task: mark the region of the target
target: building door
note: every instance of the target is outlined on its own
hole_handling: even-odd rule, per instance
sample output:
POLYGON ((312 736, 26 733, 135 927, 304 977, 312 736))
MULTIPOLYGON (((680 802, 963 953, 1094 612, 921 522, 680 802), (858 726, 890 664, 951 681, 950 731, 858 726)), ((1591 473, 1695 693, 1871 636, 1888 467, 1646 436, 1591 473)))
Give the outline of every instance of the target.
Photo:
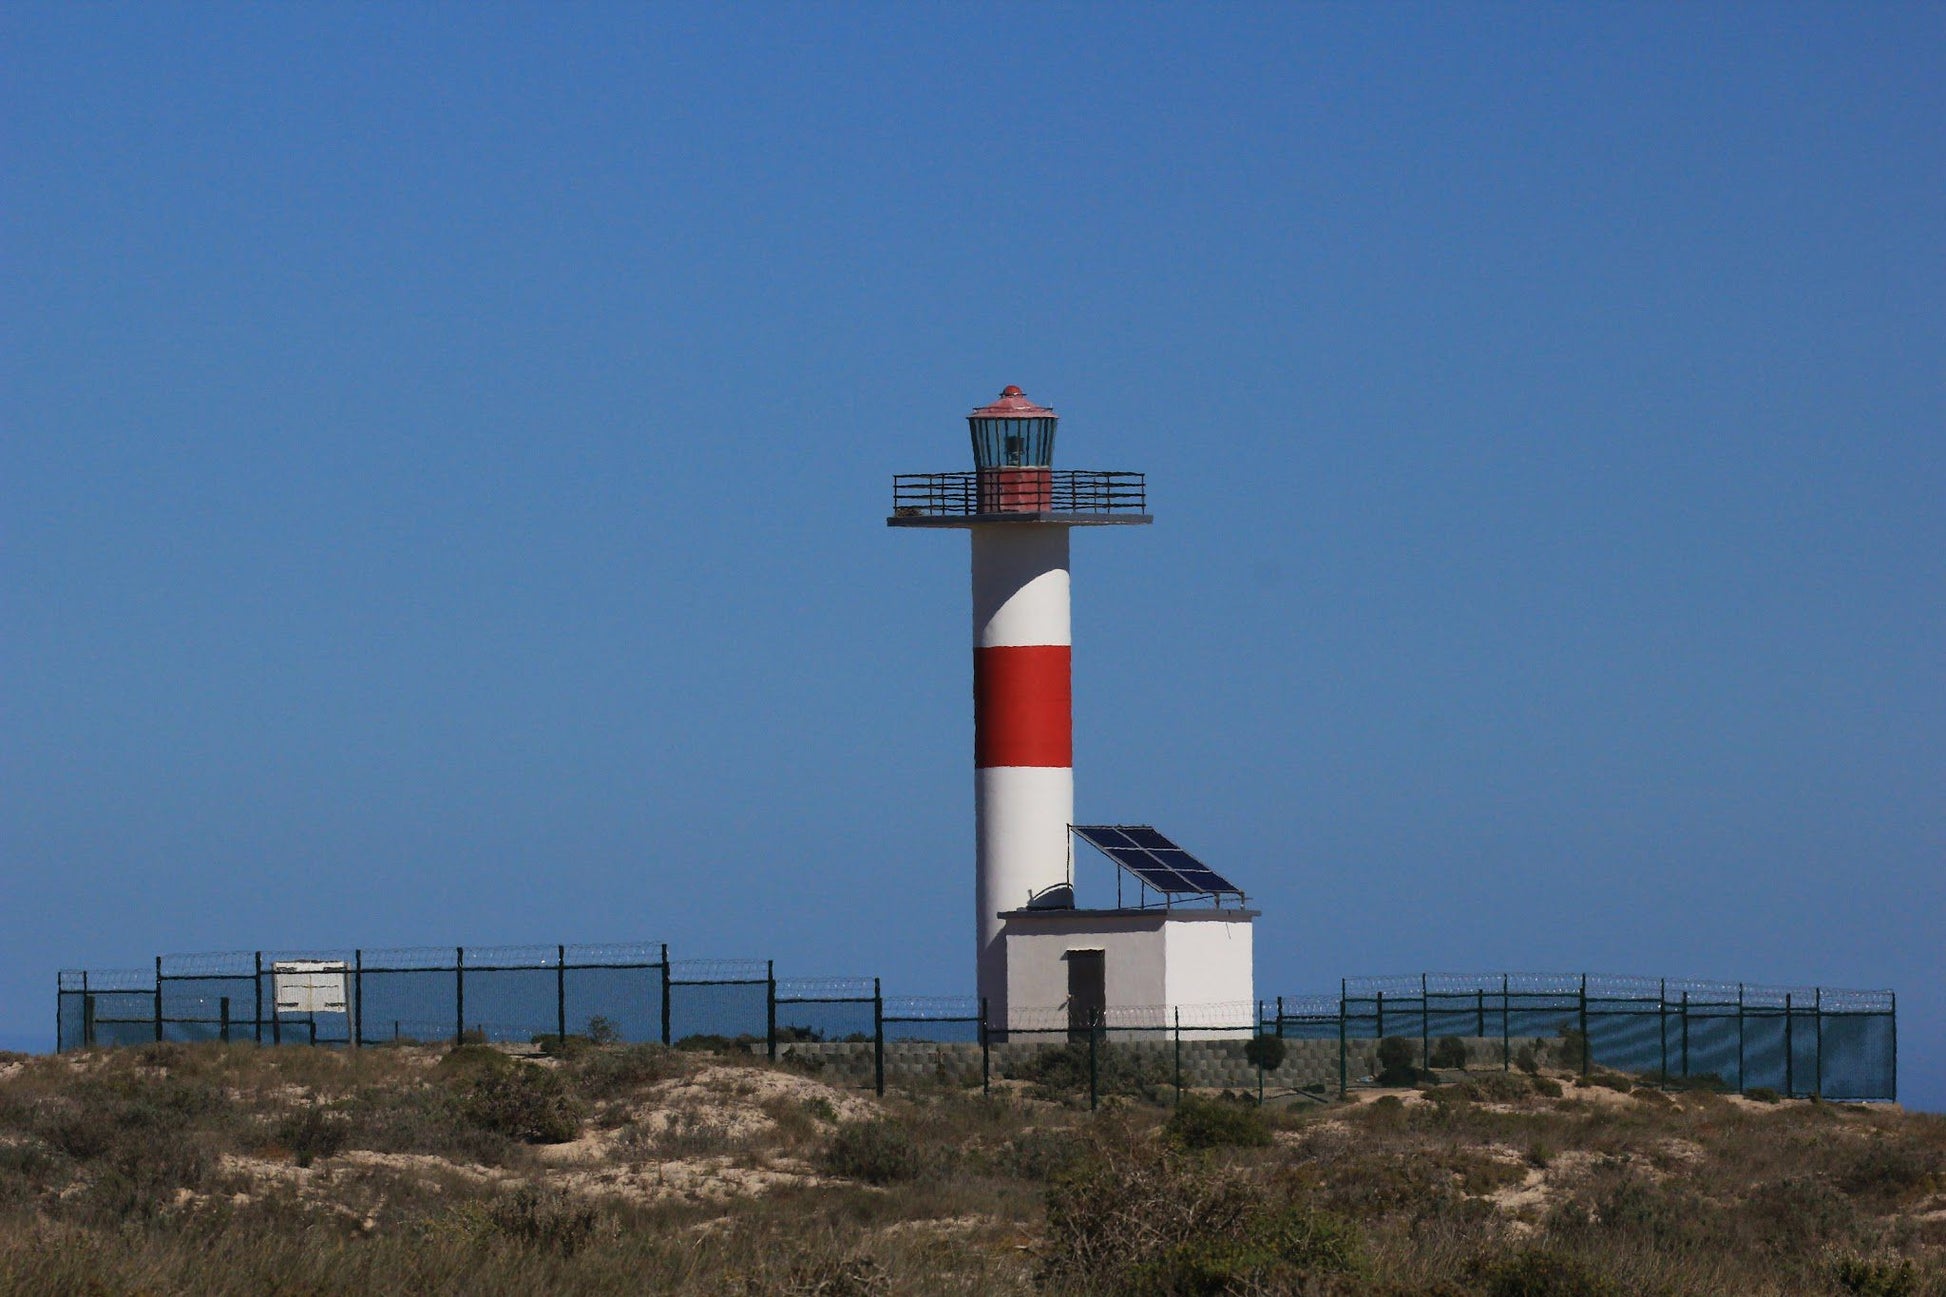
POLYGON ((1105 1009, 1105 960, 1103 950, 1070 950, 1065 957, 1068 962, 1068 1006, 1071 1037, 1079 1033, 1082 1037, 1100 1021, 1105 1009))

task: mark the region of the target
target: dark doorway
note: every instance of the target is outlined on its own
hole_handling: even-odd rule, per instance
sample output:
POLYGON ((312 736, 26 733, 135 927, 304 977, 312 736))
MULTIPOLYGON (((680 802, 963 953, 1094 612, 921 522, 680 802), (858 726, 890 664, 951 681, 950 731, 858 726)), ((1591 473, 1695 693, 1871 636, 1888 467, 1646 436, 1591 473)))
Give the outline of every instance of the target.
POLYGON ((1100 1022, 1105 1009, 1105 965, 1104 952, 1100 950, 1074 950, 1067 952, 1069 1025, 1071 1036, 1078 1034, 1085 1038, 1086 1033, 1100 1022))

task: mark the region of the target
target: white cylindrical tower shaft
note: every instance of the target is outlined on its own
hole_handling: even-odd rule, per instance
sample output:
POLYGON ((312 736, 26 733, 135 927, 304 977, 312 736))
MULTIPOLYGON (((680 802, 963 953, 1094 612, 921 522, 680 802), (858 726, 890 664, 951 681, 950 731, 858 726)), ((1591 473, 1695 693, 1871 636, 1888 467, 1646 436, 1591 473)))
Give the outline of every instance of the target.
POLYGON ((1024 907, 1038 894, 1069 881, 1069 829, 1073 816, 1069 528, 1061 523, 1013 522, 971 527, 975 704, 977 973, 980 995, 988 1002, 989 1022, 1007 1022, 1006 970, 1000 913, 1024 907))

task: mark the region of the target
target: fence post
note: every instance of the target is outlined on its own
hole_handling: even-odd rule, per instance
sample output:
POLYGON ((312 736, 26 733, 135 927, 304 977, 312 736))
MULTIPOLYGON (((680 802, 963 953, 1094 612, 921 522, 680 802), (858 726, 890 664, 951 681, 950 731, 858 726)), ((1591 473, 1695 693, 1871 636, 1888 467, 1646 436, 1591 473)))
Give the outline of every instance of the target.
MULTIPOLYGON (((1257 1050, 1257 1106, 1263 1106, 1263 1050, 1257 1050)), ((1263 1002, 1260 998, 1257 1002, 1257 1036, 1263 1035, 1263 1002)), ((1278 1011, 1283 1011, 1281 1006, 1278 1011)))
POLYGON ((979 1040, 982 1057, 982 1090, 984 1096, 990 1093, 990 1033, 988 1025, 988 1001, 986 997, 980 997, 979 1040))
POLYGON ((1886 1097, 1888 1102, 1895 1102, 1897 1098, 1897 1061, 1898 1057, 1897 1040, 1896 990, 1888 992, 1891 1015, 1890 1026, 1891 1050, 1891 1059, 1890 1092, 1886 1097))
POLYGON ((884 1068, 884 1024, 881 980, 875 976, 873 998, 874 1020, 874 1083, 876 1095, 882 1097, 885 1091, 884 1068))
POLYGON ((1180 1021, 1180 1005, 1173 1009, 1174 1063, 1174 1075, 1176 1106, 1180 1108, 1183 1095, 1181 1026, 1180 1021))
POLYGON ((1347 1017, 1347 980, 1341 978, 1340 1010, 1338 1017, 1340 1101, 1348 1098, 1347 1032, 1348 1028, 1347 1017))
POLYGON ((1682 993, 1681 1006, 1681 1074, 1686 1080, 1689 1074, 1689 992, 1686 988, 1682 993))
POLYGON ((770 1061, 775 1061, 777 1040, 776 1023, 776 980, 774 974, 774 960, 767 960, 766 984, 767 1004, 767 1023, 766 1034, 767 1056, 770 1061))
POLYGON ((159 1044, 163 1039, 163 997, 162 988, 161 955, 155 957, 154 1019, 154 1038, 159 1044))
POLYGON ((262 1043, 263 1016, 262 1011, 262 951, 257 951, 254 955, 254 973, 253 984, 255 1005, 253 1015, 255 1042, 259 1047, 262 1043))
POLYGON ((1385 1037, 1383 1028, 1384 1024, 1383 1016, 1384 1010, 1384 991, 1380 989, 1375 992, 1375 1038, 1382 1042, 1385 1037))
POLYGON ((1421 979, 1421 1069, 1430 1070, 1429 1027, 1430 1005, 1427 975, 1422 972, 1421 979))
POLYGON ((1510 1072, 1511 1064, 1510 1035, 1510 984, 1509 975, 1502 973, 1502 1014, 1503 1072, 1510 1072))
POLYGON ((227 1045, 230 1041, 230 1015, 231 1001, 229 996, 222 996, 220 1000, 220 1040, 227 1045))
POLYGON ((671 1045, 671 973, 667 943, 662 943, 661 948, 661 1043, 665 1046, 671 1045))
POLYGON ((1822 1101, 1822 1064, 1823 1060, 1822 1043, 1822 986, 1815 988, 1814 997, 1815 1059, 1816 1074, 1814 1080, 1813 1097, 1822 1101))
POLYGON ((354 1049, 362 1047, 362 947, 354 951, 354 996, 352 1010, 352 1045, 354 1049))
POLYGON ((1587 976, 1584 972, 1580 977, 1579 1000, 1579 1021, 1581 1060, 1581 1072, 1584 1077, 1589 1074, 1592 1050, 1588 1029, 1587 976))
POLYGON ((565 1055, 566 1049, 565 960, 565 944, 557 944, 557 1044, 565 1055))
POLYGON ((1743 1094, 1746 1088, 1745 1075, 1745 985, 1739 981, 1738 988, 1737 1015, 1737 1086, 1739 1094, 1743 1094))
POLYGON ((1484 1015, 1484 989, 1476 986, 1476 1039, 1481 1039, 1485 1037, 1484 1015))
POLYGON ((464 1043, 465 1030, 464 1025, 465 1010, 464 989, 464 947, 456 947, 456 1032, 454 1040, 455 1048, 464 1043))
POLYGON ((1098 1102, 1098 1042, 1101 1032, 1101 1015, 1099 1010, 1093 1010, 1090 1016, 1089 1047, 1089 1106, 1091 1111, 1096 1109, 1098 1102))
POLYGON ((1667 1012, 1666 978, 1659 979, 1658 1006, 1658 1014, 1660 1057, 1660 1069, 1658 1085, 1665 1087, 1669 1081, 1668 1068, 1668 1048, 1666 1022, 1667 1012))
POLYGON ((1799 1058, 1790 1038, 1790 1020, 1797 1016, 1790 1009, 1790 991, 1784 991, 1784 1098, 1796 1098, 1798 1092, 1796 1072, 1792 1066, 1799 1058))
POLYGON ((95 1043, 95 1019, 96 1011, 95 994, 83 990, 83 1001, 82 1043, 84 1047, 92 1048, 95 1043))

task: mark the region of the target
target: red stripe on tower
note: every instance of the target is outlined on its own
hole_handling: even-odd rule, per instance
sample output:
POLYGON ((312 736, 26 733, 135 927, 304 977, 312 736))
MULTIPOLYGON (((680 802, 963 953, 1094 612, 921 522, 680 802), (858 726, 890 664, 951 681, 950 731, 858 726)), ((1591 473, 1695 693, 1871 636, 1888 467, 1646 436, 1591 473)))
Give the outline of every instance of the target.
POLYGON ((975 730, 975 761, 977 767, 1067 767, 1072 765, 1071 648, 1065 644, 975 648, 974 657, 975 730))

